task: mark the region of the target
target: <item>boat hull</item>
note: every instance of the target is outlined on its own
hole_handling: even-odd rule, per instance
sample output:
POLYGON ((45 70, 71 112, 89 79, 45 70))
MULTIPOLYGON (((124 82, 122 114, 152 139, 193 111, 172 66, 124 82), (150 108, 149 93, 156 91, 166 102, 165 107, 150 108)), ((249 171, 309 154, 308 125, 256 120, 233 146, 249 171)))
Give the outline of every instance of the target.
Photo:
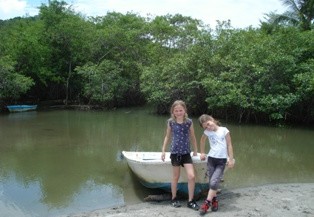
POLYGON ((11 106, 7 106, 8 110, 11 112, 19 112, 32 111, 37 109, 37 105, 9 105, 11 106))
MULTIPOLYGON (((172 168, 170 157, 170 152, 166 153, 166 157, 165 161, 161 161, 161 152, 129 152, 123 151, 122 153, 128 163, 128 165, 132 172, 137 176, 139 180, 145 187, 150 188, 157 188, 162 189, 171 193, 172 168)), ((200 161, 200 153, 196 156, 192 156, 195 172, 195 195, 208 191, 208 186, 207 165, 206 161, 200 161)), ((187 175, 184 168, 181 168, 181 172, 177 187, 178 192, 188 195, 188 182, 187 175)))

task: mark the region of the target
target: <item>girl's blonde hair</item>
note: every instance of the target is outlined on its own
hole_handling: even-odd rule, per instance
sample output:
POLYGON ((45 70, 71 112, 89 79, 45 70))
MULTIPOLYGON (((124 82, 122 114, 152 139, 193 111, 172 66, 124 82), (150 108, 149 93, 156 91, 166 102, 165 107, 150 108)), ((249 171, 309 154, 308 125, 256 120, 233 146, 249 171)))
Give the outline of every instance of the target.
POLYGON ((211 121, 215 123, 215 124, 219 126, 220 124, 220 122, 212 117, 212 116, 205 114, 204 114, 200 116, 198 120, 199 120, 199 123, 202 128, 203 126, 202 124, 208 121, 211 121))
POLYGON ((171 118, 172 120, 176 120, 176 118, 173 114, 174 108, 178 105, 182 106, 184 108, 185 112, 184 120, 185 122, 188 117, 187 108, 185 102, 181 100, 176 100, 172 105, 170 110, 171 118))

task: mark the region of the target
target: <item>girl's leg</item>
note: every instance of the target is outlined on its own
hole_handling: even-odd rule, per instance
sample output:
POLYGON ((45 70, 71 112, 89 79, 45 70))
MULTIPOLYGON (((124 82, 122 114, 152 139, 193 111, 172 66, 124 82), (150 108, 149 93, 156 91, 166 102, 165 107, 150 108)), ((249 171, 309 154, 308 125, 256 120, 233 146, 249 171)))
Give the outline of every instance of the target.
POLYGON ((177 190, 177 185, 180 175, 180 166, 175 166, 171 167, 173 168, 173 175, 171 183, 171 185, 172 199, 175 199, 176 198, 177 190))
POLYGON ((189 200, 187 201, 192 201, 194 197, 195 183, 195 179, 194 168, 193 164, 184 164, 184 167, 186 171, 188 179, 188 194, 189 200))
POLYGON ((216 198, 217 190, 210 189, 208 193, 207 199, 208 201, 212 201, 212 200, 215 196, 216 198))
MULTIPOLYGON (((205 214, 210 207, 212 206, 213 198, 216 197, 217 191, 217 186, 214 181, 215 180, 217 179, 216 168, 208 166, 209 170, 209 189, 206 200, 205 200, 200 209, 200 213, 203 214, 205 214)), ((217 177, 220 178, 220 175, 217 177)), ((220 180, 221 179, 217 180, 220 181, 220 180)), ((217 211, 217 210, 218 209, 214 210, 217 211)), ((212 209, 213 211, 213 206, 212 209)))
POLYGON ((207 199, 208 201, 212 201, 212 198, 216 196, 217 192, 220 182, 222 176, 224 171, 225 164, 223 163, 216 165, 216 166, 210 178, 210 189, 208 193, 207 199))
POLYGON ((213 201, 213 198, 216 197, 218 188, 221 178, 222 177, 226 161, 222 159, 214 159, 209 157, 207 162, 209 179, 209 189, 208 194, 206 199, 201 207, 200 212, 201 214, 205 214, 211 205, 212 205, 212 211, 217 211, 218 209, 218 202, 217 200, 213 201))

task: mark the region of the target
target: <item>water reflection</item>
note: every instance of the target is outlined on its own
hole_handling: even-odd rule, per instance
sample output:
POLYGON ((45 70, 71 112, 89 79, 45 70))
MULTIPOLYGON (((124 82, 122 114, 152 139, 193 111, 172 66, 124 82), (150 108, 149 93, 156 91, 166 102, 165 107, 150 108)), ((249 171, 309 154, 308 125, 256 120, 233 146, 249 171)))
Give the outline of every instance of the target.
MULTIPOLYGON (((3 182, 1 182, 0 189, 1 189, 0 202, 1 216, 13 216, 17 217, 22 216, 55 216, 67 213, 72 213, 83 212, 87 210, 95 209, 99 209, 105 207, 98 201, 109 201, 105 204, 110 207, 111 206, 121 205, 124 203, 123 198, 123 193, 121 187, 120 189, 113 185, 100 185, 93 182, 95 181, 88 181, 78 189, 71 193, 67 192, 62 193, 69 197, 65 200, 65 198, 59 201, 61 194, 53 194, 53 191, 44 191, 41 188, 41 183, 38 181, 31 181, 27 183, 21 183, 12 176, 10 176, 3 182)), ((61 188, 66 189, 62 184, 56 188, 61 188)))
POLYGON ((241 186, 254 186, 264 184, 295 182, 312 182, 314 177, 312 171, 314 171, 314 164, 311 163, 311 159, 314 153, 313 130, 309 129, 293 129, 289 128, 285 129, 281 128, 264 127, 258 126, 230 126, 235 147, 238 158, 237 161, 236 170, 227 174, 232 182, 232 187, 241 186), (240 176, 245 175, 245 178, 240 176))
MULTIPOLYGON (((135 109, 104 112, 53 111, 0 115, 0 214, 6 216, 55 216, 92 210, 142 201, 145 196, 154 192, 148 189, 143 188, 128 168, 126 162, 121 157, 121 150, 157 151, 161 149, 166 123, 168 117, 156 116, 144 109, 135 109)), ((309 182, 314 180, 312 157, 314 153, 313 130, 303 129, 285 129, 257 126, 239 126, 231 124, 226 124, 231 132, 236 160, 236 167, 226 173, 224 186, 230 188, 282 182, 309 182)), ((196 118, 194 119, 196 135, 199 139, 203 130, 196 124, 196 118)))
POLYGON ((0 146, 1 150, 0 155, 0 184, 3 190, 1 195, 2 207, 1 213, 12 213, 8 216, 53 216, 57 214, 89 210, 111 206, 124 203, 123 192, 121 185, 122 177, 115 173, 125 163, 116 164, 115 155, 107 154, 103 145, 109 140, 108 133, 104 134, 100 125, 105 122, 85 119, 79 115, 71 116, 70 112, 54 112, 29 116, 17 114, 11 114, 6 117, 1 116, 1 135, 2 141, 0 146), (106 136, 106 140, 101 139, 106 136), (97 134, 101 136, 100 140, 97 134))

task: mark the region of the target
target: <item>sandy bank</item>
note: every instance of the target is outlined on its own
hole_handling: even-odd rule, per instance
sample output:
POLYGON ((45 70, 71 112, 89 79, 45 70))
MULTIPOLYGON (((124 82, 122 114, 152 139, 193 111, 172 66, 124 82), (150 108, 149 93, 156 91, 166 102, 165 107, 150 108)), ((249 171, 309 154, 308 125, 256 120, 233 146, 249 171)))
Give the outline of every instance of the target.
MULTIPOLYGON (((301 184, 278 184, 229 190, 223 190, 219 197, 219 208, 218 212, 209 212, 204 216, 209 216, 232 217, 236 216, 243 217, 262 216, 279 217, 314 217, 314 183, 309 183, 301 184)), ((184 217, 199 216, 199 212, 186 208, 186 201, 181 201, 183 207, 179 208, 174 208, 169 205, 170 201, 164 201, 160 202, 145 202, 140 204, 97 210, 90 212, 68 215, 66 217, 184 217)), ((203 199, 197 202, 200 206, 203 199)))

